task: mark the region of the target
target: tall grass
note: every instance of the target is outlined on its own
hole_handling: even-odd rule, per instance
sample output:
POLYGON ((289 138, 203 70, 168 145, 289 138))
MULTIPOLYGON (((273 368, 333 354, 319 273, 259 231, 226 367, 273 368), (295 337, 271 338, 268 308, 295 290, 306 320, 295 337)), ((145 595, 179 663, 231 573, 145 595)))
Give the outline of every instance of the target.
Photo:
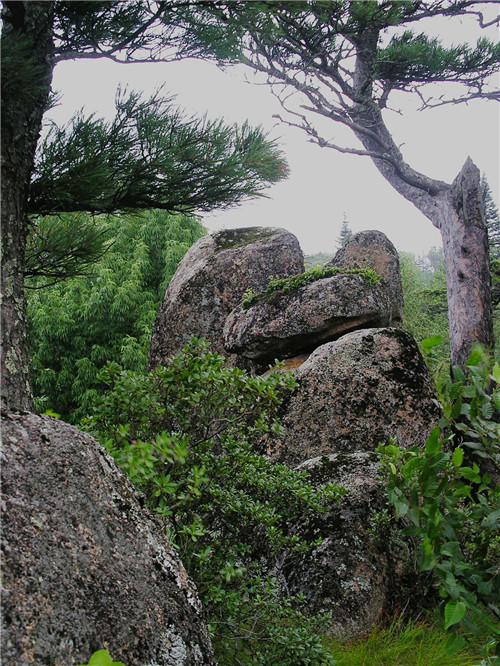
POLYGON ((469 666, 482 663, 478 645, 473 645, 451 656, 446 654, 446 643, 450 635, 431 621, 411 621, 404 619, 399 619, 389 626, 384 628, 376 628, 367 638, 348 641, 341 641, 331 640, 330 648, 337 661, 335 666, 469 666))

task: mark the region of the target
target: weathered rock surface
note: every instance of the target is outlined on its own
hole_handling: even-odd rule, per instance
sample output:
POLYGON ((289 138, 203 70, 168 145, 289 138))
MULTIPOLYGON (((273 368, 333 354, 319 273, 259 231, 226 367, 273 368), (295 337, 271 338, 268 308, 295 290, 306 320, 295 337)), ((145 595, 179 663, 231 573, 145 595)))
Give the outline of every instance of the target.
POLYGON ((343 268, 370 268, 383 277, 391 300, 392 310, 392 317, 391 326, 401 326, 403 316, 403 295, 399 261, 397 250, 389 239, 381 231, 370 230, 357 233, 339 250, 327 266, 335 266, 343 268))
POLYGON ((332 611, 332 632, 344 635, 358 636, 373 629, 385 611, 391 610, 395 591, 406 588, 411 596, 422 593, 421 581, 411 569, 411 541, 403 539, 384 520, 382 511, 386 505, 386 489, 379 483, 378 456, 373 452, 379 442, 387 442, 395 436, 401 446, 422 445, 440 416, 432 386, 424 361, 411 335, 398 328, 358 330, 320 347, 294 372, 299 384, 283 407, 282 419, 284 431, 269 451, 275 459, 299 469, 307 469, 315 483, 336 482, 347 488, 348 494, 325 514, 314 518, 305 518, 302 526, 311 538, 323 537, 323 544, 305 555, 295 554, 280 567, 283 585, 291 593, 304 593, 311 611, 332 611))
POLYGON ((328 278, 324 278, 288 293, 278 292, 246 309, 238 307, 228 316, 224 329, 224 344, 227 351, 263 364, 310 352, 321 345, 359 328, 384 327, 391 324, 391 306, 386 287, 381 284, 374 284, 366 281, 358 274, 340 274, 328 278))
POLYGON ((361 330, 346 334, 338 340, 319 347, 294 373, 299 385, 282 407, 283 434, 274 442, 270 453, 278 460, 293 466, 318 456, 349 451, 373 451, 379 442, 388 442, 391 437, 396 437, 400 445, 405 447, 423 443, 440 416, 426 365, 412 336, 398 328, 361 330))
POLYGON ((222 333, 226 317, 240 302, 245 291, 250 288, 256 293, 264 292, 271 275, 278 277, 287 277, 304 271, 303 256, 296 236, 282 229, 253 227, 244 229, 226 230, 204 237, 192 246, 181 262, 167 290, 153 330, 149 362, 151 368, 165 363, 168 358, 179 351, 191 336, 204 337, 211 341, 213 350, 224 354, 222 333))
POLYGON ((374 452, 358 452, 331 454, 309 460, 301 464, 298 469, 308 471, 313 483, 338 482, 348 490, 348 494, 325 514, 307 519, 299 526, 312 540, 322 535, 323 541, 319 547, 305 554, 293 554, 289 561, 285 561, 278 574, 291 594, 303 593, 309 609, 315 612, 332 611, 331 633, 347 636, 358 636, 369 632, 380 620, 384 612, 389 610, 394 589, 405 573, 405 559, 409 551, 404 542, 390 549, 387 540, 388 535, 373 519, 374 512, 380 512, 385 506, 385 490, 377 483, 378 459, 374 452))
POLYGON ((71 426, 51 418, 26 414, 6 416, 2 421, 3 447, 3 503, 2 658, 5 665, 18 666, 48 664, 66 666, 87 662, 93 651, 106 647, 114 659, 123 661, 129 666, 180 666, 213 664, 210 643, 196 591, 177 556, 166 541, 161 527, 140 504, 140 499, 129 482, 95 440, 71 426))

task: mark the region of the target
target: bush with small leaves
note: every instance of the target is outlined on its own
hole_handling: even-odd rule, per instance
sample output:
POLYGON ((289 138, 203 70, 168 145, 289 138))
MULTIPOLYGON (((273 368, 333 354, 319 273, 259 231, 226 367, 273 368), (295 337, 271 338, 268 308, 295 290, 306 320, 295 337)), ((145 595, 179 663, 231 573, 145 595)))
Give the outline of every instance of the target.
POLYGON ((169 534, 190 574, 195 580, 210 615, 214 645, 226 654, 229 649, 240 655, 234 664, 327 664, 333 661, 312 626, 321 624, 321 617, 306 623, 304 612, 295 610, 292 600, 279 597, 276 585, 257 562, 266 562, 269 569, 277 551, 304 552, 322 541, 310 542, 292 528, 305 516, 324 511, 346 493, 335 483, 316 488, 308 481, 307 474, 273 463, 259 452, 262 442, 280 432, 277 412, 285 394, 296 385, 291 373, 271 372, 266 376, 251 376, 239 369, 227 367, 225 357, 210 352, 206 341, 192 339, 179 355, 172 358, 169 364, 143 375, 111 365, 99 375, 99 380, 110 388, 96 403, 93 415, 85 425, 109 450, 119 465, 145 495, 149 506, 161 517, 167 519, 169 534), (284 645, 282 639, 285 631, 291 635, 284 645))
POLYGON ((450 651, 458 650, 465 644, 467 633, 477 633, 479 622, 488 626, 491 632, 490 651, 500 654, 500 627, 484 609, 499 617, 498 600, 500 596, 500 485, 492 478, 492 474, 498 477, 500 446, 500 425, 498 421, 500 402, 500 368, 481 347, 476 347, 471 354, 465 371, 458 367, 453 368, 454 379, 442 384, 440 395, 444 416, 427 441, 425 449, 415 447, 405 450, 392 443, 378 447, 382 457, 382 468, 388 484, 388 498, 398 518, 406 520, 405 533, 418 537, 420 544, 418 558, 419 568, 424 571, 433 571, 437 580, 440 596, 445 600, 444 611, 445 628, 452 632, 449 643, 450 651), (481 473, 480 464, 488 470, 481 473), (479 456, 476 463, 473 456, 479 456))

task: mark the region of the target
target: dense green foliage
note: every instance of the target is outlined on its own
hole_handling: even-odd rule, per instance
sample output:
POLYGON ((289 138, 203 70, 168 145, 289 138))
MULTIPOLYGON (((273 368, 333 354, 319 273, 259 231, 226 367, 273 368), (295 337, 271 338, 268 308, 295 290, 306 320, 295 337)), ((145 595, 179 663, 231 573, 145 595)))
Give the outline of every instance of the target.
POLYGON ((74 213, 70 215, 46 216, 36 216, 31 220, 27 242, 25 280, 44 276, 44 280, 31 281, 30 286, 38 289, 68 278, 90 273, 92 265, 101 258, 109 247, 111 240, 112 229, 99 218, 94 218, 84 213, 74 213))
POLYGON ((246 309, 259 302, 265 301, 277 293, 286 294, 324 278, 332 277, 338 275, 358 275, 371 284, 377 284, 383 278, 370 268, 358 268, 346 269, 335 266, 325 266, 321 267, 311 268, 302 273, 286 278, 270 278, 265 291, 261 294, 256 294, 250 289, 245 292, 242 301, 242 307, 246 309))
POLYGON ((265 377, 251 377, 241 370, 226 367, 224 357, 208 352, 208 344, 194 339, 167 367, 160 367, 146 375, 122 370, 112 364, 100 374, 99 380, 108 384, 110 391, 96 401, 94 412, 86 427, 103 442, 119 465, 145 494, 148 504, 159 516, 168 518, 170 535, 206 606, 215 647, 223 664, 314 666, 334 663, 317 634, 328 617, 309 617, 297 605, 301 600, 283 599, 275 582, 258 563, 264 560, 271 569, 274 554, 286 552, 289 559, 319 542, 309 543, 292 529, 298 518, 324 510, 346 492, 334 483, 316 489, 307 481, 307 474, 274 464, 257 452, 265 440, 280 429, 276 414, 284 393, 295 385, 290 374, 272 372, 265 377))
MULTIPOLYGON (((50 409, 62 415, 66 420, 75 421, 89 413, 96 393, 103 389, 94 383, 99 370, 112 360, 127 369, 145 370, 153 322, 167 286, 185 252, 205 231, 196 217, 169 215, 162 211, 150 211, 139 216, 97 217, 92 225, 98 234, 104 233, 109 249, 93 267, 90 275, 75 277, 45 289, 28 289, 28 309, 32 355, 32 374, 36 405, 39 411, 50 409)), ((54 224, 65 227, 70 238, 74 220, 63 217, 54 224)), ((46 284, 46 275, 27 282, 30 288, 46 284)), ((39 225, 54 226, 53 218, 44 218, 39 225)))
POLYGON ((260 128, 228 126, 221 121, 209 121, 205 118, 187 118, 158 92, 145 101, 140 94, 117 91, 116 116, 111 122, 78 113, 65 127, 51 125, 44 139, 40 142, 30 189, 29 211, 38 214, 84 211, 113 213, 121 210, 157 208, 183 213, 229 207, 241 201, 258 195, 271 184, 285 177, 288 171, 284 158, 274 142, 268 141, 260 128))
POLYGON ((485 206, 485 211, 488 230, 488 237, 490 249, 490 257, 492 260, 496 259, 496 260, 500 259, 500 214, 498 208, 493 198, 490 186, 484 173, 481 178, 481 185, 485 206))
POLYGON ((423 340, 433 336, 439 336, 442 340, 442 344, 426 352, 426 359, 434 369, 442 362, 446 362, 449 357, 447 301, 446 292, 446 273, 442 249, 433 249, 424 257, 416 260, 414 256, 403 252, 399 253, 404 302, 404 326, 415 338, 420 345, 423 340))
POLYGON ((446 601, 444 608, 445 628, 456 632, 449 640, 450 651, 461 648, 465 642, 464 634, 478 631, 478 620, 489 625, 492 651, 500 655, 500 631, 498 622, 491 622, 482 610, 483 604, 498 615, 497 603, 500 596, 500 486, 497 482, 500 469, 500 366, 492 361, 481 347, 476 347, 468 361, 467 374, 458 366, 454 368, 454 378, 441 385, 440 396, 443 408, 443 417, 428 439, 425 448, 413 447, 405 451, 394 443, 380 446, 383 467, 388 480, 388 496, 398 518, 406 517, 404 532, 420 539, 419 566, 421 570, 435 572, 441 597, 446 601))

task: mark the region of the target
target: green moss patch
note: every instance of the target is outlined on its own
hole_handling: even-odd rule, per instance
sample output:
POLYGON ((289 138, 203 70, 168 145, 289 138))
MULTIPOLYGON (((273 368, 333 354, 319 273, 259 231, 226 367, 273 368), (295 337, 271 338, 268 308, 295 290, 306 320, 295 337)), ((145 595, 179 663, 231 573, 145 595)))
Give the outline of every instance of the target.
POLYGON ((256 294, 250 289, 243 294, 242 307, 246 309, 258 303, 266 300, 271 296, 277 293, 286 294, 322 279, 332 277, 338 275, 359 275, 367 282, 373 284, 378 284, 383 278, 371 268, 358 268, 344 269, 336 266, 320 267, 309 269, 302 273, 286 278, 276 278, 271 276, 265 291, 261 294, 256 294))
POLYGON ((239 229, 223 230, 214 235, 214 239, 216 244, 216 252, 220 252, 224 250, 232 249, 236 249, 258 241, 264 241, 271 237, 276 233, 276 229, 261 227, 250 227, 239 229))

